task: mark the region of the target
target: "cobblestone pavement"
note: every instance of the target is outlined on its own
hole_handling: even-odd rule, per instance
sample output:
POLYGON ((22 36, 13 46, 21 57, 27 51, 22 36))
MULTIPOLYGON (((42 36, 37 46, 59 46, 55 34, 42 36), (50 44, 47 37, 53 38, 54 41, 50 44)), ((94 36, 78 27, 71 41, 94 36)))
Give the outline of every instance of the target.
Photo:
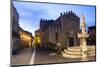
POLYGON ((18 54, 14 55, 11 56, 11 64, 14 65, 28 65, 30 61, 33 51, 33 49, 31 48, 25 48, 21 50, 18 54))

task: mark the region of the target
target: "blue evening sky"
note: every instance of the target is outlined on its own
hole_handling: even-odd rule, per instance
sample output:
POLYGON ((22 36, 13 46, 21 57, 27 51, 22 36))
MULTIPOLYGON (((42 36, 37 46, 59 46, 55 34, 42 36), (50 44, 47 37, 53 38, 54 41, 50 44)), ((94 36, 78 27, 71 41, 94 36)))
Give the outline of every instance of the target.
POLYGON ((95 25, 95 20, 96 22, 95 15, 95 7, 93 6, 86 6, 72 5, 57 4, 40 3, 28 2, 23 2, 13 1, 14 5, 17 10, 17 11, 19 14, 20 19, 19 17, 19 23, 21 27, 25 30, 29 31, 30 32, 34 35, 35 30, 39 29, 39 23, 41 22, 39 22, 41 18, 46 19, 51 19, 55 20, 59 17, 61 12, 71 11, 72 10, 75 14, 76 12, 76 15, 80 17, 80 23, 82 20, 82 12, 85 17, 85 19, 87 26, 91 26, 95 25))

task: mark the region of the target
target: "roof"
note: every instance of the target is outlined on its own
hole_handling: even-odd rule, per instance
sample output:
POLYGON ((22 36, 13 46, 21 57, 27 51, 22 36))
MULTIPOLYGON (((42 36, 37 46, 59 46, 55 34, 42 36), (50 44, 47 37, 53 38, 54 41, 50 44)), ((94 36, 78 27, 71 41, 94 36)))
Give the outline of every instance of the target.
POLYGON ((96 26, 91 26, 89 27, 87 28, 89 29, 96 29, 96 26))

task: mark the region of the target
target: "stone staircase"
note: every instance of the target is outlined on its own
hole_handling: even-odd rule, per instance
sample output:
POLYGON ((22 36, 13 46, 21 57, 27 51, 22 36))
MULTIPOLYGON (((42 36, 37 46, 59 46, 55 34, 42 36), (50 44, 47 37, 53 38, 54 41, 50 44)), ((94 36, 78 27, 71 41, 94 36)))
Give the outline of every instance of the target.
MULTIPOLYGON (((74 46, 76 47, 70 47, 67 49, 63 49, 65 50, 61 52, 62 56, 66 58, 82 58, 81 50, 79 46, 74 46)), ((95 46, 88 46, 88 50, 87 55, 88 57, 92 56, 90 57, 95 56, 95 52, 96 54, 95 50, 95 46)))

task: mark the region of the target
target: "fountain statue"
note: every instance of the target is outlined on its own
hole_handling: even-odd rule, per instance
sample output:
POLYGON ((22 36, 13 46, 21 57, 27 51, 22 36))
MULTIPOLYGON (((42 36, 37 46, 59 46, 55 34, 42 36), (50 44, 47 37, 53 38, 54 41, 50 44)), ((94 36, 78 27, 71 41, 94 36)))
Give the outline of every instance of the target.
POLYGON ((78 37, 80 38, 80 46, 82 58, 83 60, 87 59, 88 48, 87 47, 87 39, 89 36, 89 35, 86 30, 85 18, 82 13, 82 18, 81 29, 82 27, 81 33, 78 33, 78 37))

